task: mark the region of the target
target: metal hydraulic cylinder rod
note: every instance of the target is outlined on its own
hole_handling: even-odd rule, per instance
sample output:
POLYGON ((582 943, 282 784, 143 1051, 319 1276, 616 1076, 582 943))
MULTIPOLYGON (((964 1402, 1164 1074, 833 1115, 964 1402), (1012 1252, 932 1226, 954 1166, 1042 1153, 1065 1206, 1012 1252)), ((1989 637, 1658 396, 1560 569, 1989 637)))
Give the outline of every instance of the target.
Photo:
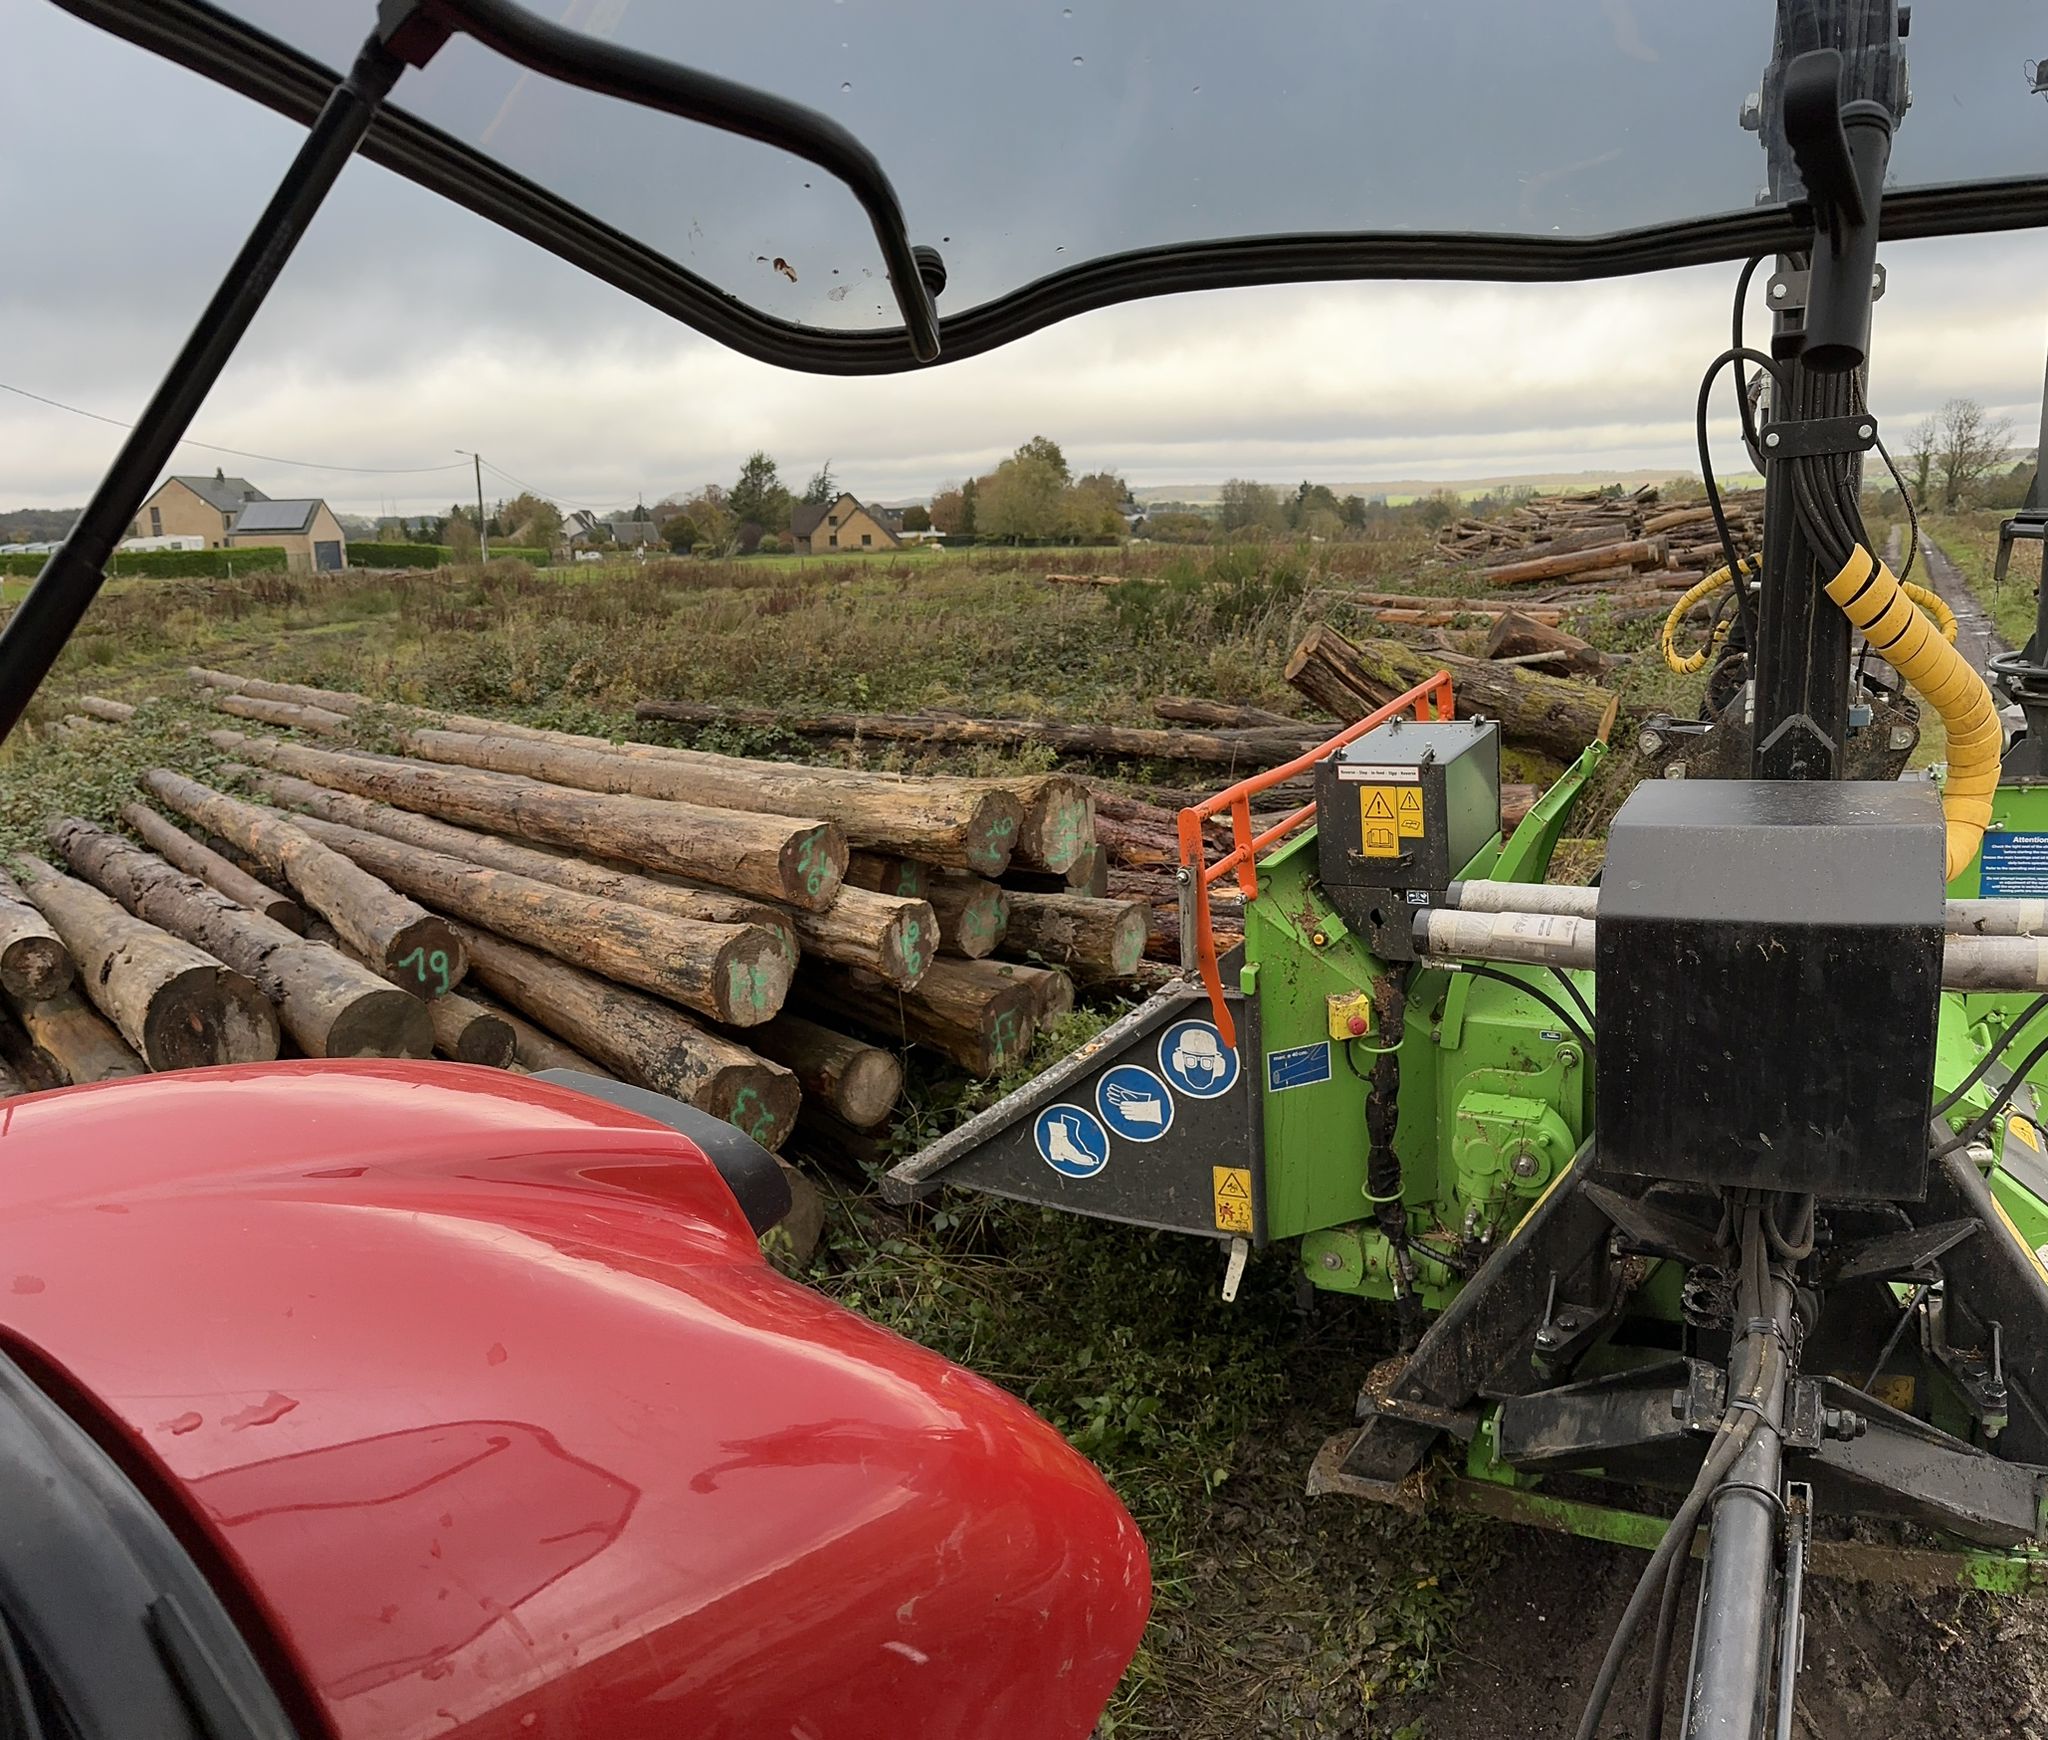
MULTIPOLYGON (((1470 960, 1591 970, 1595 966, 1595 920, 1545 911, 1502 911, 1431 908, 1415 913, 1413 931, 1417 956, 1428 960, 1470 960)), ((1944 943, 1941 985, 1946 991, 2015 992, 2048 990, 2048 937, 2030 934, 1960 933, 1951 930, 1944 943)), ((1970 906, 2024 906, 2034 902, 1972 902, 1970 906)))
POLYGON ((1434 908, 1417 911, 1413 923, 1413 938, 1419 957, 1453 958, 1590 969, 1594 966, 1595 924, 1590 918, 1530 911, 1493 912, 1434 908))
POLYGON ((1487 879, 1454 880, 1446 890, 1442 906, 1466 912, 1523 912, 1593 919, 1596 915, 1600 889, 1586 886, 1521 883, 1487 879))
POLYGON ((1782 1445, 1780 1432, 1788 1390, 1794 1302, 1790 1283, 1774 1275, 1765 1283, 1766 1311, 1751 1318, 1729 1361, 1729 1397, 1753 1398, 1761 1420, 1710 1500, 1711 1528, 1688 1682, 1683 1740, 1751 1740, 1766 1733, 1765 1707, 1779 1635, 1782 1445))
MULTIPOLYGON (((1600 890, 1594 887, 1522 883, 1484 879, 1473 879, 1449 884, 1441 906, 1466 912, 1546 914, 1594 919, 1597 914, 1600 890)), ((1951 937, 2030 937, 2048 934, 2048 899, 1954 899, 1946 903, 1945 929, 1951 937)))

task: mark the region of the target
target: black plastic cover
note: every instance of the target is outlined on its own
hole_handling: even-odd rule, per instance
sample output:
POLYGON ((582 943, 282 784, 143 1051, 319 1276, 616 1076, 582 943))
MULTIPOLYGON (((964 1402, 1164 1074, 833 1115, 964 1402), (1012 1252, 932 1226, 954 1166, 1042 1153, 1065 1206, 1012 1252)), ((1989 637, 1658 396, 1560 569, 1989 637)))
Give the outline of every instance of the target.
POLYGON ((731 1191, 756 1234, 763 1234, 779 1224, 792 1207, 792 1193, 775 1155, 729 1123, 684 1102, 610 1078, 568 1069, 537 1071, 530 1079, 577 1090, 666 1126, 689 1138, 705 1153, 731 1191))
POLYGON ((1943 820, 1936 787, 1923 782, 1654 781, 1637 787, 1613 820, 1597 915, 1597 1152, 1601 1170, 1667 1180, 1817 1193, 1835 1199, 1917 1200, 1924 1196, 1945 899, 1943 820))

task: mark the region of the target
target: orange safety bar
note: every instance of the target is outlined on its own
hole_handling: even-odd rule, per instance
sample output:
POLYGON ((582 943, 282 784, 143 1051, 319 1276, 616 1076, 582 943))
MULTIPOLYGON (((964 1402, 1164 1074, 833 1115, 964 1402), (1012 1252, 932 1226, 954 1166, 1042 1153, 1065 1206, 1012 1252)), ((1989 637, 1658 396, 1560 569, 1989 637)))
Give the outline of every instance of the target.
POLYGON ((1178 832, 1183 888, 1191 892, 1195 958, 1211 1001, 1215 1023, 1226 1046, 1236 1047, 1235 1023, 1226 1004, 1217 959, 1209 897, 1210 885, 1233 871, 1247 900, 1258 895, 1256 860, 1258 854, 1312 820, 1317 808, 1312 802, 1261 833, 1252 833, 1250 798, 1301 773, 1396 715, 1410 710, 1419 722, 1453 718, 1454 697, 1449 671, 1441 671, 1398 696, 1320 746, 1291 761, 1252 776, 1179 813, 1178 832), (1232 850, 1213 864, 1207 862, 1205 824, 1211 817, 1229 814, 1233 840, 1232 850))

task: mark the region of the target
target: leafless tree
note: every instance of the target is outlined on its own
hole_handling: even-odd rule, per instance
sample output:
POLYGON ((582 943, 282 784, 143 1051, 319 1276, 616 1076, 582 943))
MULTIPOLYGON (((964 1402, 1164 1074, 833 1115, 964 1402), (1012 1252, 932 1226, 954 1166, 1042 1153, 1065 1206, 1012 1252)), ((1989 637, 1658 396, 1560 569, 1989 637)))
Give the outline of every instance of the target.
POLYGON ((1955 512, 1964 497, 2003 457, 2011 434, 2008 419, 1988 417, 1983 407, 1972 399, 1950 399, 1936 418, 1934 465, 1940 476, 1943 511, 1955 512))

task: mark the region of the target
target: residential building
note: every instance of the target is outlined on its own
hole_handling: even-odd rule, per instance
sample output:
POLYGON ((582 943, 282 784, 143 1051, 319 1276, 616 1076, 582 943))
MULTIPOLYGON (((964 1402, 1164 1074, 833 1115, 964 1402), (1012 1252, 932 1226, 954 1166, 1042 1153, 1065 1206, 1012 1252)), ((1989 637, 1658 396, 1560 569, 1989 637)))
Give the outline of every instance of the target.
POLYGON ((587 510, 573 510, 564 523, 564 536, 571 547, 610 543, 625 549, 636 549, 660 545, 662 541, 655 523, 648 519, 631 515, 601 517, 587 510))
POLYGON ((288 568, 293 572, 336 571, 346 567, 346 542, 344 532, 324 501, 310 498, 274 500, 268 498, 246 502, 234 518, 223 541, 230 548, 257 546, 276 547, 284 551, 288 568))
POLYGON ((202 537, 204 548, 224 548, 236 516, 249 501, 262 502, 270 499, 243 477, 228 477, 219 469, 210 477, 198 475, 174 475, 166 479, 143 505, 131 526, 131 538, 202 537))
POLYGON ((901 548, 900 533, 889 524, 886 510, 869 509, 850 493, 842 493, 833 501, 820 504, 798 503, 792 508, 791 531, 793 549, 799 554, 821 554, 833 551, 901 548))

